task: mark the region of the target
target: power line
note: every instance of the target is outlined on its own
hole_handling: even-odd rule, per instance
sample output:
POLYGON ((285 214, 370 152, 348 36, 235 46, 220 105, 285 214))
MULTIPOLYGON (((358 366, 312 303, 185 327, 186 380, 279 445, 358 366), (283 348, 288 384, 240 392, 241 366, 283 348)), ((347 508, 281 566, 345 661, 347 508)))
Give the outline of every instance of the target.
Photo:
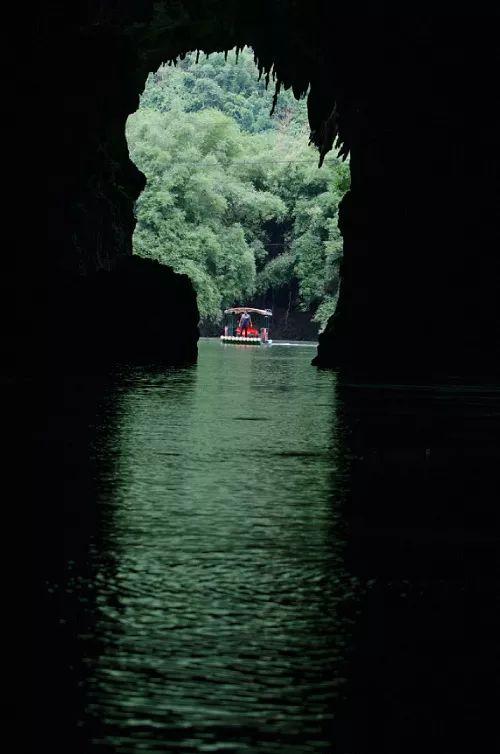
MULTIPOLYGON (((207 168, 211 167, 214 168, 224 168, 231 167, 235 165, 250 165, 265 164, 286 163, 290 164, 305 163, 311 162, 313 164, 309 159, 295 160, 270 160, 266 159, 264 160, 242 161, 236 161, 229 163, 229 165, 213 164, 205 165, 199 161, 171 161, 168 165, 196 165, 200 167, 207 168)), ((330 160, 325 160, 323 164, 332 164, 335 162, 330 160)))
MULTIPOLYGON (((231 165, 248 164, 250 165, 263 163, 267 164, 278 163, 287 163, 292 164, 290 163, 312 162, 308 159, 294 160, 289 159, 277 160, 273 160, 265 159, 263 160, 241 161, 235 161, 229 164, 231 165)), ((332 162, 331 160, 327 162, 332 162)))

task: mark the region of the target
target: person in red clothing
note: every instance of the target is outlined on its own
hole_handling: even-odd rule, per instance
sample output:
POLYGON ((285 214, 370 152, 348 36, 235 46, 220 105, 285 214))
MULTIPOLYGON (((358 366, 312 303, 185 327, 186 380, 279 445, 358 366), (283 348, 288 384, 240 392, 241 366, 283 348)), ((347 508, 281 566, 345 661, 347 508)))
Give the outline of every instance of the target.
POLYGON ((242 314, 239 321, 240 335, 246 337, 248 336, 248 327, 252 327, 252 323, 250 315, 245 309, 242 314))

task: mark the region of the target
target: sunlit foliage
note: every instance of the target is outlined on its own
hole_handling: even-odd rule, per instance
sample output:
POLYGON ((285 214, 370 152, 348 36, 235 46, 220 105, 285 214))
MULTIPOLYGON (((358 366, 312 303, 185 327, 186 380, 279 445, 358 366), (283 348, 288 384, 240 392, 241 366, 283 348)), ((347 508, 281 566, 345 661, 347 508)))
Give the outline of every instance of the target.
POLYGON ((300 307, 311 312, 322 327, 336 306, 341 240, 337 225, 338 203, 349 184, 348 166, 330 155, 322 169, 318 169, 318 154, 308 143, 306 104, 295 100, 290 92, 281 93, 272 119, 269 115, 273 92, 258 80, 251 50, 245 49, 236 63, 236 54, 202 57, 197 65, 193 53, 175 67, 166 65, 148 79, 138 112, 130 117, 126 128, 132 159, 147 176, 147 186, 137 203, 137 225, 134 237, 134 253, 159 260, 190 276, 196 288, 201 317, 204 322, 217 322, 225 306, 251 300, 252 295, 297 284, 300 307))

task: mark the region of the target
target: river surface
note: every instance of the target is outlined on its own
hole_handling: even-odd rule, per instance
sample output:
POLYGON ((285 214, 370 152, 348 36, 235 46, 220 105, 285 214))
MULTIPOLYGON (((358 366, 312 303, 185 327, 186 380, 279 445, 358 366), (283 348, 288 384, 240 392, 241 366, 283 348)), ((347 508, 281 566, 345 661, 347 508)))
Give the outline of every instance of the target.
POLYGON ((491 572, 492 524, 466 524, 471 506, 490 516, 487 487, 492 478, 492 417, 498 419, 498 392, 473 389, 419 390, 408 386, 360 387, 355 397, 333 372, 312 368, 312 344, 264 348, 227 345, 209 339, 200 341, 198 365, 182 369, 122 368, 107 376, 73 376, 64 380, 64 404, 53 407, 48 442, 52 459, 63 458, 54 490, 58 520, 43 575, 46 650, 53 653, 44 670, 58 689, 59 725, 72 752, 119 752, 125 754, 167 752, 234 752, 238 754, 379 754, 412 751, 431 739, 443 754, 458 750, 448 728, 465 711, 474 723, 480 704, 462 699, 463 676, 483 686, 492 637, 482 630, 483 647, 463 662, 465 612, 483 604, 487 621, 493 582, 482 574, 491 572), (450 520, 444 525, 435 508, 440 499, 450 520), (474 505, 463 508, 462 495, 475 495, 474 505), (472 564, 465 574, 464 551, 472 564))

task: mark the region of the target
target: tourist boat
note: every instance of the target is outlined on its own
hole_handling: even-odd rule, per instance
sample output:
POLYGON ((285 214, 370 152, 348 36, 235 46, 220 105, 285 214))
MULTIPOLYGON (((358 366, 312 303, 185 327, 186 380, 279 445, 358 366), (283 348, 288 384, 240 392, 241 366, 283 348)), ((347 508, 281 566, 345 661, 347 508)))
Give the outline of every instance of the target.
POLYGON ((220 337, 221 342, 250 345, 271 345, 273 341, 269 339, 269 321, 272 316, 272 311, 268 309, 260 309, 249 307, 235 307, 224 310, 224 329, 223 333, 220 337), (246 311, 251 315, 252 321, 252 325, 247 328, 247 334, 242 334, 239 325, 239 321, 242 313, 246 311))

